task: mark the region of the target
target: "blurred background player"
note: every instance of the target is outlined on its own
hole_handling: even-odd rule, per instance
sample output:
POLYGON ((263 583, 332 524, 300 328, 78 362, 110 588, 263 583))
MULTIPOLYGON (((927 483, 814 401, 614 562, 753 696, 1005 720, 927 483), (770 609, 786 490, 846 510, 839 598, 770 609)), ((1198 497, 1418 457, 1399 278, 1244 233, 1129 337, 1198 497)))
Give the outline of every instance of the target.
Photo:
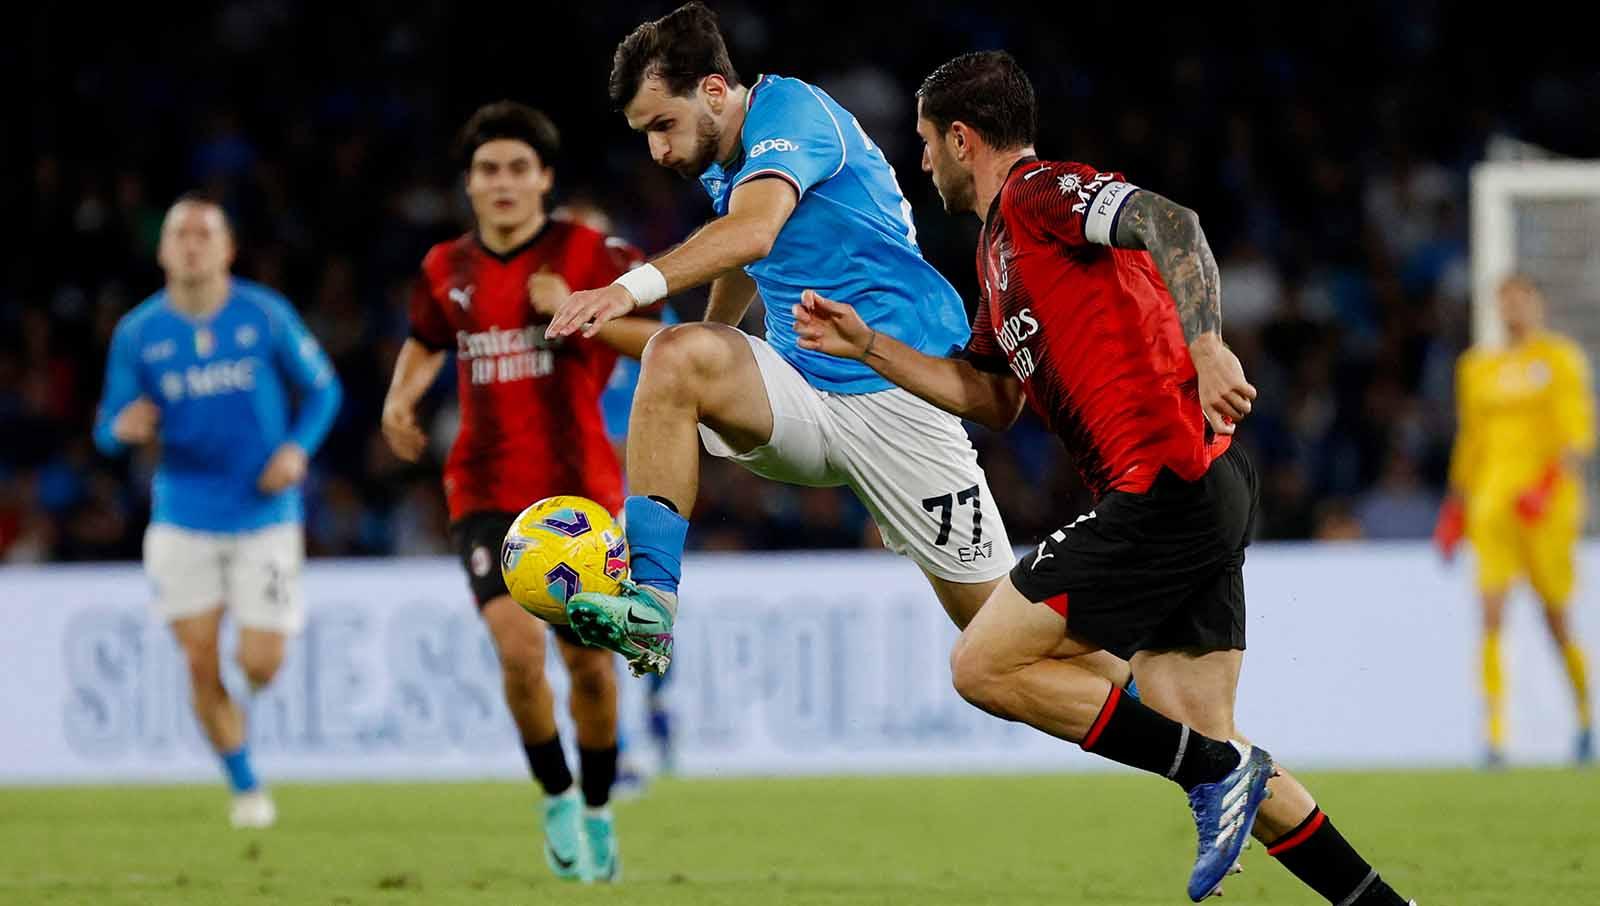
POLYGON ((275 822, 275 806, 253 771, 248 747, 245 712, 222 684, 218 634, 225 609, 238 629, 237 659, 252 693, 270 683, 282 663, 287 638, 303 628, 306 615, 299 582, 304 552, 301 483, 340 406, 341 388, 332 366, 289 302, 273 290, 230 276, 236 243, 221 206, 196 196, 184 196, 168 211, 161 232, 158 257, 167 285, 120 319, 114 333, 93 437, 107 456, 148 444, 158 449, 151 520, 144 539, 144 567, 154 586, 156 612, 168 622, 187 662, 193 707, 206 736, 221 759, 233 796, 230 819, 235 827, 268 827, 275 822), (297 408, 290 405, 291 390, 301 398, 297 408))
POLYGON ((510 599, 499 569, 500 544, 517 512, 536 500, 561 493, 586 496, 617 512, 623 500, 621 467, 605 431, 599 401, 619 353, 637 357, 659 323, 634 316, 609 324, 595 338, 545 339, 543 326, 573 288, 605 286, 641 259, 636 249, 579 224, 547 218, 545 201, 552 188, 560 135, 544 113, 504 100, 478 109, 462 130, 458 146, 477 229, 428 251, 410 308, 411 333, 398 357, 383 412, 384 435, 399 458, 416 462, 428 441, 416 418, 416 408, 454 348, 462 423, 443 473, 453 535, 481 613, 500 655, 506 701, 521 735, 530 770, 545 794, 543 811, 547 861, 558 877, 614 881, 620 866, 609 800, 617 769, 617 693, 612 653, 583 645, 566 627, 556 627, 558 646, 571 679, 570 709, 576 725, 583 801, 581 806, 557 731, 552 691, 544 672, 548 627, 510 599))
POLYGON ((1576 760, 1583 764, 1593 759, 1592 717, 1585 656, 1571 628, 1567 605, 1573 593, 1575 549, 1583 523, 1583 468, 1595 445, 1594 400, 1588 363, 1578 343, 1546 328, 1543 295, 1529 278, 1513 274, 1499 285, 1497 300, 1508 343, 1504 349, 1473 348, 1462 355, 1456 368, 1458 431, 1450 466, 1450 494, 1442 507, 1436 537, 1441 553, 1449 560, 1463 535, 1472 542, 1477 556, 1477 585, 1483 605, 1482 682, 1487 715, 1487 766, 1502 765, 1506 741, 1505 686, 1500 637, 1506 600, 1512 584, 1525 577, 1542 603, 1546 624, 1562 657, 1573 691, 1577 717, 1576 760))

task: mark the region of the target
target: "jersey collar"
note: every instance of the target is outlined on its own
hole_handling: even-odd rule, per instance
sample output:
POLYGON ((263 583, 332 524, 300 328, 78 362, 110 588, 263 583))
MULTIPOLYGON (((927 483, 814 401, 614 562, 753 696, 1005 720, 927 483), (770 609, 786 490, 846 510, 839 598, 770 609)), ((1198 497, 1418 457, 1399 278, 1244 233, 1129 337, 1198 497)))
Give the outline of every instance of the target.
POLYGON ((228 289, 221 304, 206 314, 197 316, 186 311, 172 302, 170 295, 164 287, 162 290, 162 305, 175 316, 196 329, 200 329, 212 325, 233 302, 237 287, 236 279, 230 274, 226 277, 228 289))
POLYGON ((1000 210, 1000 197, 1005 194, 1005 188, 1011 181, 1011 177, 1019 170, 1030 163, 1038 163, 1038 154, 1028 154, 1017 158, 1011 169, 1005 171, 1005 181, 1000 182, 1000 189, 995 194, 994 200, 989 203, 989 216, 984 217, 984 226, 988 226, 994 222, 995 216, 1000 210))
POLYGON ((765 74, 758 74, 747 93, 745 103, 745 111, 748 113, 752 106, 756 93, 762 86, 767 77, 765 74))
POLYGON ((993 222, 999 208, 1005 187, 1019 168, 1038 161, 1037 155, 1026 155, 1017 160, 1008 171, 1006 178, 992 200, 990 207, 984 220, 985 226, 993 222))
POLYGON ((473 236, 474 242, 483 253, 503 264, 508 263, 536 245, 547 234, 554 219, 547 214, 544 222, 536 232, 526 240, 517 246, 502 253, 498 253, 489 248, 483 240, 480 232, 474 228, 473 236))

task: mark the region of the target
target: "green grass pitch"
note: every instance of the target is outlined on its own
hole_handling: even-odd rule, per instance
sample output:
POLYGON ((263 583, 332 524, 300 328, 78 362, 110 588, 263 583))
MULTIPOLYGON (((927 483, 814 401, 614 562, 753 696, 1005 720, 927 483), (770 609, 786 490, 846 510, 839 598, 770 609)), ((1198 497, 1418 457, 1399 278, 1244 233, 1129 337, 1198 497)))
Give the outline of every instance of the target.
MULTIPOLYGON (((574 886, 553 880, 540 857, 532 787, 526 784, 284 785, 275 788, 281 824, 268 832, 231 831, 221 786, 0 789, 0 904, 364 904, 602 904, 799 906, 803 904, 1082 904, 1182 904, 1194 835, 1180 793, 1169 785, 1143 776, 1113 775, 666 781, 655 784, 643 799, 617 806, 625 882, 615 888, 574 886)), ((1460 772, 1310 774, 1309 782, 1334 821, 1400 890, 1426 906, 1600 904, 1600 773, 1521 769, 1497 774, 1460 772)), ((1244 856, 1245 873, 1229 881, 1222 904, 1314 904, 1322 901, 1300 887, 1258 846, 1244 856)))

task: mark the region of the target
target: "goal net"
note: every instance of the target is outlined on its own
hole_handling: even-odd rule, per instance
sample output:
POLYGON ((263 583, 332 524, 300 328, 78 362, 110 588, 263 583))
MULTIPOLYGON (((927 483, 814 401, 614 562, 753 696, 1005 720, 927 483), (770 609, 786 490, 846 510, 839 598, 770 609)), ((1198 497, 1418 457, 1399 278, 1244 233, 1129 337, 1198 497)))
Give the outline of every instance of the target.
MULTIPOLYGON (((1549 326, 1576 339, 1583 346, 1592 365, 1600 365, 1600 161, 1522 160, 1482 162, 1473 171, 1471 188, 1473 341, 1492 345, 1503 342, 1503 331, 1496 315, 1495 290, 1500 279, 1513 272, 1527 273, 1541 288, 1547 298, 1549 326)), ((1600 526, 1600 469, 1589 467, 1589 529, 1600 526)))

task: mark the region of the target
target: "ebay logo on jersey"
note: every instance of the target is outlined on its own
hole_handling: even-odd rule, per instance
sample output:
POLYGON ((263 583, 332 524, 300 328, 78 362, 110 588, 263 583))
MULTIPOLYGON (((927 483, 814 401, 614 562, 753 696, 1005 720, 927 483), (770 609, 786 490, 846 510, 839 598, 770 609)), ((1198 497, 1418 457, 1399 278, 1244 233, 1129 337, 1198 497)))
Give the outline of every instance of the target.
POLYGON ((764 140, 751 147, 748 156, 755 159, 768 151, 788 152, 798 150, 798 144, 787 139, 778 138, 764 140))

